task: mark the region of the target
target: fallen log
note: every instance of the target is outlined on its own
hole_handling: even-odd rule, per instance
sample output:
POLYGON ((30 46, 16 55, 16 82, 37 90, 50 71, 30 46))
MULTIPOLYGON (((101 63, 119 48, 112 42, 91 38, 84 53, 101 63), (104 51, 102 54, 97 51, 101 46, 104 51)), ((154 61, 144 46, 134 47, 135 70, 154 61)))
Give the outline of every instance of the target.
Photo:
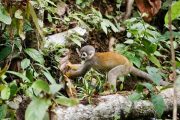
MULTIPOLYGON (((53 116, 53 120, 95 120, 108 119, 106 120, 117 118, 115 117, 119 117, 121 119, 129 118, 133 119, 138 118, 156 118, 156 114, 152 102, 148 100, 142 100, 134 102, 130 101, 127 96, 123 96, 119 94, 112 94, 114 95, 100 96, 99 98, 100 102, 96 105, 86 105, 80 104, 76 106, 70 107, 59 106, 54 110, 55 114, 53 116)), ((173 109, 173 89, 171 88, 167 88, 169 89, 164 90, 158 94, 161 95, 165 103, 166 107, 164 113, 171 112, 173 109)), ((177 106, 178 106, 178 110, 180 110, 180 91, 177 92, 178 97, 178 101, 177 106)))

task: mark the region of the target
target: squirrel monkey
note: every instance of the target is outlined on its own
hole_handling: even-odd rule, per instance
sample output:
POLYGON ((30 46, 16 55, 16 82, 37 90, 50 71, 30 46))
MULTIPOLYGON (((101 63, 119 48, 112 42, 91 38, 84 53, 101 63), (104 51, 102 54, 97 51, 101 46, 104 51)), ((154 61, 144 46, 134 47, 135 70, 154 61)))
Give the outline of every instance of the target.
MULTIPOLYGON (((82 47, 80 51, 81 55, 81 59, 85 61, 85 63, 78 66, 80 67, 76 70, 71 70, 66 73, 67 76, 71 78, 78 77, 83 75, 91 68, 92 68, 100 72, 108 72, 108 83, 114 87, 114 88, 116 92, 116 80, 118 76, 121 76, 126 75, 129 73, 131 73, 137 76, 144 78, 148 80, 153 81, 150 75, 134 67, 126 57, 120 54, 113 52, 102 52, 96 53, 94 47, 90 45, 85 45, 87 46, 82 47)), ((160 85, 168 85, 169 83, 162 80, 160 81, 160 85)))

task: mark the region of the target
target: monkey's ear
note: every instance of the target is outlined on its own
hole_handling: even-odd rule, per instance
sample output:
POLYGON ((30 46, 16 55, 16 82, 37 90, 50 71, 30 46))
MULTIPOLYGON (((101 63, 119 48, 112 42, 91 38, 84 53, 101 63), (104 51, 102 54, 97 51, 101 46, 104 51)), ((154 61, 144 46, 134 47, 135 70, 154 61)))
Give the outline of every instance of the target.
POLYGON ((90 50, 89 52, 90 54, 94 54, 96 52, 94 50, 90 50))
POLYGON ((89 53, 89 58, 92 58, 94 56, 95 52, 94 50, 90 50, 89 53))

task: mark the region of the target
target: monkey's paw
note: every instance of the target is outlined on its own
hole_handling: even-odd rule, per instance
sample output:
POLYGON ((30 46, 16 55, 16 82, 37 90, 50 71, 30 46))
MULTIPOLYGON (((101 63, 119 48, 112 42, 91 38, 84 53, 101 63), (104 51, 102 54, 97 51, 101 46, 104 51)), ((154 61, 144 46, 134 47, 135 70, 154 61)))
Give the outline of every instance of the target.
POLYGON ((68 70, 65 74, 66 77, 70 77, 71 76, 71 72, 69 71, 68 70))

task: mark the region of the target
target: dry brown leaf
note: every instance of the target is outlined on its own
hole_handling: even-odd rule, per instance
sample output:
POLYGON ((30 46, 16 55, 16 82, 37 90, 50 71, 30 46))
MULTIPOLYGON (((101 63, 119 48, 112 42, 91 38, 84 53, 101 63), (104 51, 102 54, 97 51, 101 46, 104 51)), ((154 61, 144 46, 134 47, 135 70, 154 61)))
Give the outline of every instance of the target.
POLYGON ((147 22, 150 22, 155 15, 157 14, 161 7, 161 2, 162 4, 161 0, 135 0, 137 6, 139 10, 142 14, 143 15, 143 19, 147 22))
POLYGON ((176 80, 175 79, 174 76, 175 76, 172 72, 169 76, 169 80, 172 81, 176 80))
POLYGON ((60 59, 58 67, 61 72, 64 73, 68 70, 68 65, 67 65, 69 62, 70 53, 69 50, 64 53, 64 57, 60 57, 62 58, 60 59))
POLYGON ((65 76, 66 87, 66 91, 69 97, 72 98, 76 98, 77 96, 77 92, 74 85, 72 84, 71 80, 67 77, 65 76))
POLYGON ((68 8, 68 5, 65 3, 61 1, 57 4, 57 9, 56 13, 60 16, 64 15, 68 8))

